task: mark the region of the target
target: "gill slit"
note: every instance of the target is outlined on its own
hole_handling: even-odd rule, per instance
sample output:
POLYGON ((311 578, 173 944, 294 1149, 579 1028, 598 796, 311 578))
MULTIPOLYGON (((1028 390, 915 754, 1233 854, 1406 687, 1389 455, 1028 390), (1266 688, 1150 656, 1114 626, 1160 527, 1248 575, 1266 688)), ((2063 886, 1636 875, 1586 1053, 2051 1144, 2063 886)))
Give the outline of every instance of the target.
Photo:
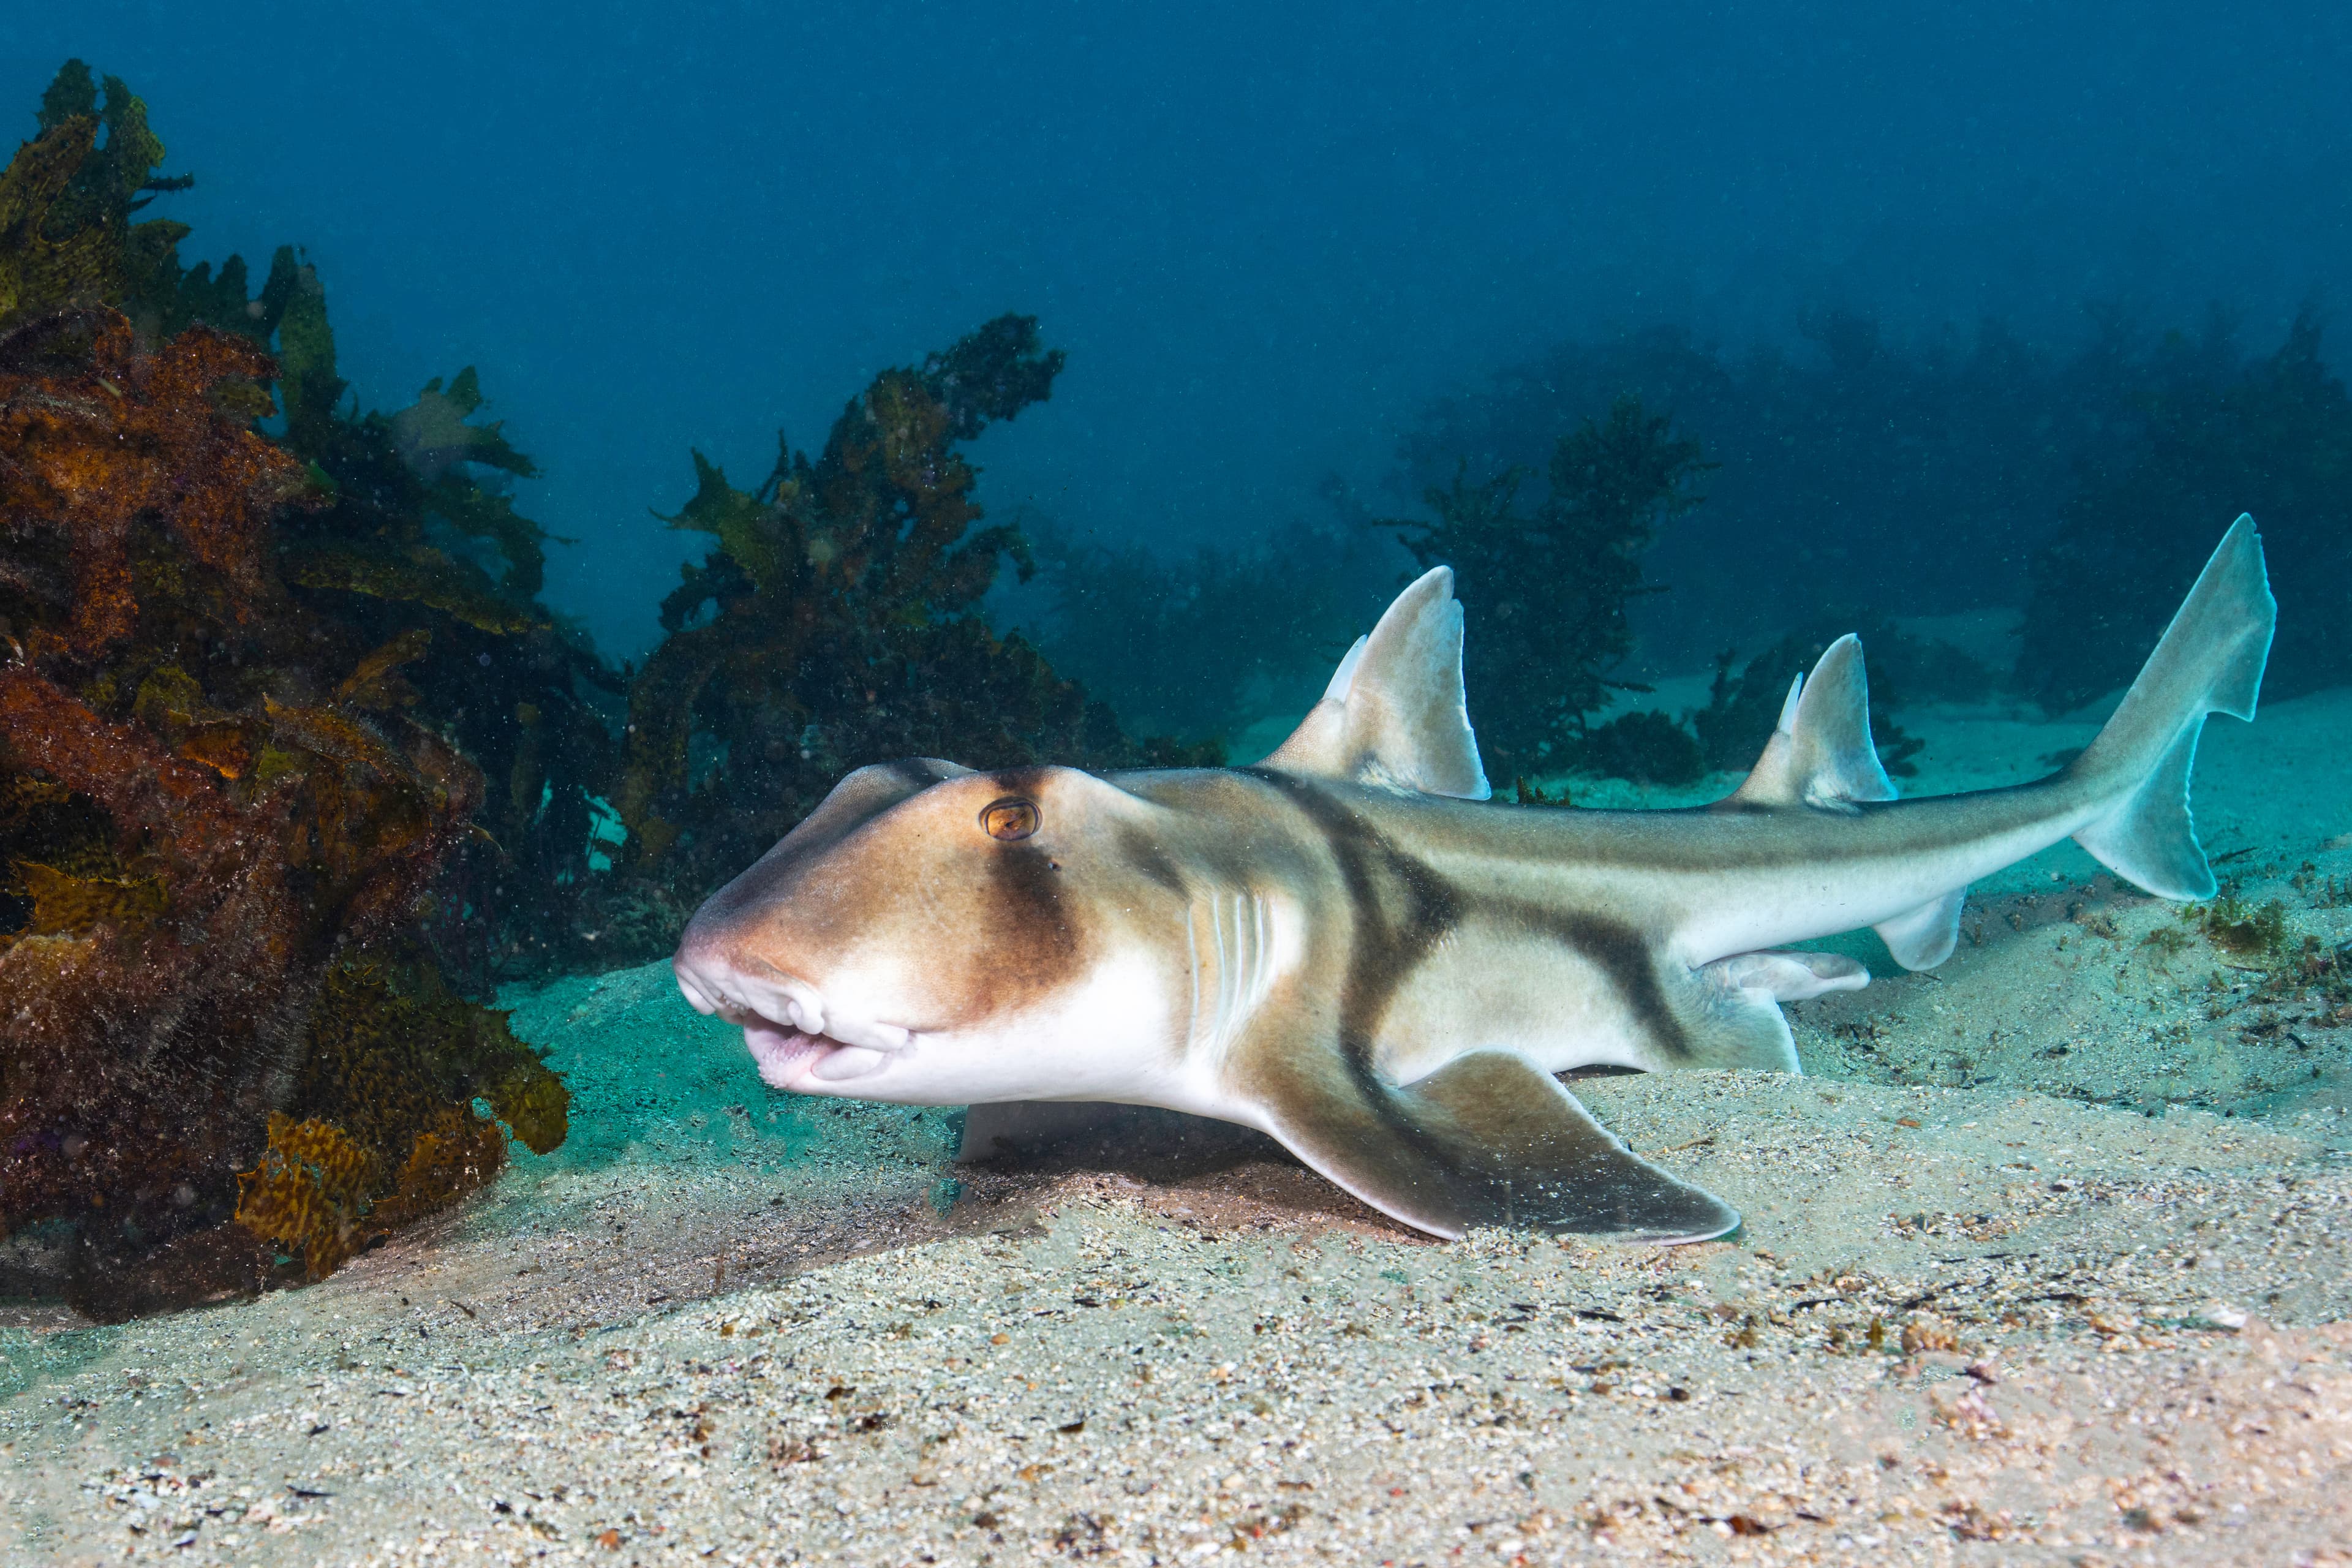
POLYGON ((1272 947, 1267 900, 1254 891, 1250 896, 1254 918, 1255 949, 1250 991, 1254 1010, 1257 1002, 1262 1001, 1271 983, 1272 947))
POLYGON ((1215 994, 1208 1037, 1213 1042, 1221 1038, 1230 1005, 1231 968, 1223 915, 1223 897, 1213 899, 1210 908, 1213 952, 1215 994))
POLYGON ((1248 1009, 1256 956, 1253 925, 1248 918, 1249 907, 1255 900, 1238 892, 1233 896, 1234 981, 1229 1006, 1220 1020, 1220 1037, 1229 1043, 1242 1016, 1248 1009))
POLYGON ((1188 958, 1191 984, 1191 1007, 1185 1037, 1188 1045, 1198 1043, 1201 1004, 1201 963, 1194 911, 1188 909, 1186 925, 1188 958))
POLYGON ((1230 1045, 1271 991, 1276 960, 1276 921, 1271 900, 1258 892, 1219 892, 1193 903, 1187 918, 1187 953, 1192 1007, 1185 1036, 1191 1045, 1221 1048, 1230 1045), (1205 942, 1199 928, 1204 916, 1208 925, 1205 942), (1203 976, 1203 963, 1213 967, 1213 974, 1203 976))

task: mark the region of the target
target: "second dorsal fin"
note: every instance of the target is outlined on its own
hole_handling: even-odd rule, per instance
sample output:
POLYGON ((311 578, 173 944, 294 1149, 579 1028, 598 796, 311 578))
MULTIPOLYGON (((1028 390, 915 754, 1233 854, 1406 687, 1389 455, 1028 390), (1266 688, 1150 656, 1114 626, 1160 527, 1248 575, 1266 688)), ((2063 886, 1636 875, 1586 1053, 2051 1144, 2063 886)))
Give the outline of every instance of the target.
POLYGON ((1360 639, 1342 659, 1324 695, 1287 740, 1259 764, 1288 773, 1379 784, 1418 792, 1484 801, 1491 795, 1466 713, 1462 674, 1463 615, 1452 594, 1453 571, 1442 565, 1423 575, 1397 597, 1368 637, 1360 639))
POLYGON ((1744 805, 1807 805, 1829 810, 1850 809, 1854 802, 1895 800, 1897 793, 1882 766, 1872 737, 1862 645, 1851 633, 1829 646, 1809 677, 1799 677, 1791 685, 1777 726, 1758 763, 1730 801, 1744 805))

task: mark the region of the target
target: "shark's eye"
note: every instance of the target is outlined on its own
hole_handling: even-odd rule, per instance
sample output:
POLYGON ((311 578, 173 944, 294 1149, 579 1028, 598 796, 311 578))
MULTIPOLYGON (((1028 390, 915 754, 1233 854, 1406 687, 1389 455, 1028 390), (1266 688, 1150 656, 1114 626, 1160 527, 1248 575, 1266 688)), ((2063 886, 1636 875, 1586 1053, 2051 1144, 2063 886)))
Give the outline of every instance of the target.
POLYGON ((1037 830, 1042 821, 1038 808, 1032 801, 1019 797, 1004 797, 992 802, 982 809, 979 817, 980 826, 992 837, 1008 842, 1025 839, 1037 830))

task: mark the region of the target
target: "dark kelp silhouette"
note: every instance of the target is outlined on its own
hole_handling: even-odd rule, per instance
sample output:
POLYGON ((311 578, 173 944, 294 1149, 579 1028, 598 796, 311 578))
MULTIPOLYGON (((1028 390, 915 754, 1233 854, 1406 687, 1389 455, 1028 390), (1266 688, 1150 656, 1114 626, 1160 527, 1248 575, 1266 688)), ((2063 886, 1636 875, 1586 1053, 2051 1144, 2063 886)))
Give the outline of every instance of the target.
POLYGON ((842 413, 815 461, 782 444, 773 470, 753 492, 736 489, 715 464, 694 453, 698 489, 671 524, 715 535, 719 545, 662 604, 667 637, 631 686, 627 762, 619 797, 632 877, 669 886, 713 887, 767 849, 855 765, 905 755, 943 756, 980 768, 1052 761, 1099 766, 1181 762, 1195 752, 1127 741, 1110 710, 1060 677, 1023 637, 994 635, 977 608, 1006 560, 1027 571, 1027 547, 1011 526, 983 525, 962 443, 1048 395, 1064 356, 1040 348, 1034 318, 1007 314, 915 367, 885 371, 842 413))
POLYGON ((1474 482, 1466 458, 1458 462, 1453 481, 1424 495, 1434 521, 1387 520, 1422 565, 1453 564, 1468 616, 1464 670, 1469 705, 1491 771, 1504 777, 1577 766, 1589 751, 1614 771, 1628 771, 1621 752, 1646 757, 1664 743, 1672 755, 1645 773, 1664 780, 1697 776, 1697 746, 1664 715, 1634 716, 1595 730, 1587 722, 1616 689, 1649 689, 1612 677, 1633 646, 1627 609, 1633 598, 1660 590, 1643 579, 1643 560, 1661 523, 1700 504, 1693 484, 1709 467, 1697 442, 1674 434, 1672 419, 1623 396, 1600 419, 1588 419, 1555 442, 1549 468, 1549 495, 1530 513, 1517 510, 1525 472, 1515 467, 1474 482))
MULTIPOLYGON (((1539 464, 1559 432, 1630 394, 1663 409, 1717 461, 1706 506, 1660 533, 1650 568, 1675 589, 1642 605, 1645 651, 1691 668, 1727 643, 1752 649, 1829 629, 1832 612, 1900 601, 1913 616, 2026 607, 2015 690, 2055 710, 2119 689, 2222 526, 2245 510, 2261 522, 2283 610, 2268 688, 2274 697, 2352 677, 2352 638, 2342 632, 2342 584, 2352 575, 2352 516, 2340 477, 2352 464, 2352 400, 2321 357, 2322 321, 2306 310, 2271 353, 2250 352, 2224 313, 2192 331, 2154 331, 2118 309, 2092 308, 2084 334, 2062 342, 2030 341, 1995 322, 1905 337, 1852 312, 1823 312, 1798 321, 1798 345, 1734 351, 1667 323, 1560 344, 1426 408, 1399 445, 1402 483, 1440 487, 1466 458, 1472 476, 1539 464)), ((1938 695, 1934 670, 1901 681, 1916 700, 1938 695)), ((1961 663, 1976 691, 2010 676, 1961 663)), ((1875 689, 1887 649, 1867 634, 1875 689)))
POLYGON ((2268 693, 2273 700, 2352 678, 2352 634, 2345 624, 2352 586, 2352 396, 2322 359, 2322 322, 2307 309, 2293 321, 2278 349, 2266 355, 2246 353, 2227 320, 2218 316, 2199 334, 2170 334, 2147 345, 2121 342, 2130 392, 2105 440, 2082 453, 2077 485, 2046 542, 2033 554, 2018 676, 2020 689, 2050 710, 2063 710, 2121 687, 2132 675, 2127 649, 2160 632, 2171 613, 2168 586, 2196 570, 2215 520, 2249 510, 2261 523, 2281 609, 2268 693))
POLYGON ((1265 715, 1295 715, 1312 706, 1338 659, 1361 630, 1362 615, 1395 592, 1409 560, 1394 542, 1361 526, 1344 491, 1330 488, 1335 516, 1321 522, 1296 520, 1238 544, 1196 542, 1180 553, 1114 527, 1088 532, 1048 520, 1024 521, 1039 564, 1034 587, 1006 596, 998 610, 1034 627, 1035 641, 1054 664, 1113 706, 1130 731, 1171 733, 1190 740, 1234 739, 1236 726, 1265 715))

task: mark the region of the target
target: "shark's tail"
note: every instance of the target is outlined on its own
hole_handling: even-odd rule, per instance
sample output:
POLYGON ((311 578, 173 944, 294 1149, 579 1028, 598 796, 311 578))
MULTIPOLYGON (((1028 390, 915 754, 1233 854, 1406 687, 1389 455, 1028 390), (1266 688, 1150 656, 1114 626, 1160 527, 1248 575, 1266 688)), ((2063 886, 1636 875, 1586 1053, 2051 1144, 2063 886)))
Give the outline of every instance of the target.
POLYGON ((2251 516, 2242 514, 2226 534, 2120 705, 2093 742, 2066 770, 2067 778, 2094 785, 2111 807, 2073 837, 2107 868, 2160 898, 2209 899, 2217 890, 2213 873, 2194 835, 2188 799, 2190 771, 2205 718, 2215 711, 2251 721, 2273 632, 2277 606, 2266 579, 2262 544, 2251 516))

